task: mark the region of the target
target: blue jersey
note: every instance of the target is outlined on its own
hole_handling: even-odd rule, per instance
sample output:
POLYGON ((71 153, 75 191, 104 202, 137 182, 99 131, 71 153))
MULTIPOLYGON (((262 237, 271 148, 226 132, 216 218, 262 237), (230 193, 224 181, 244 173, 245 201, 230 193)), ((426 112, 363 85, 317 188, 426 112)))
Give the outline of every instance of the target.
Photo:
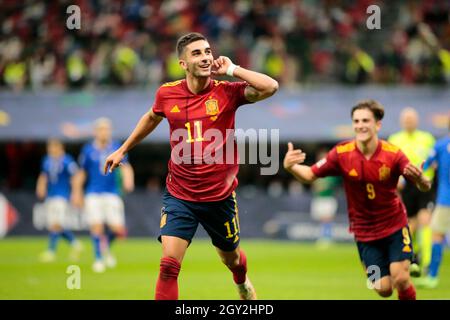
POLYGON ((430 155, 426 161, 424 165, 424 170, 430 166, 434 163, 436 163, 438 167, 438 179, 437 204, 445 206, 450 206, 450 135, 437 141, 430 155))
MULTIPOLYGON (((120 195, 120 170, 115 170, 111 173, 104 175, 103 170, 106 158, 120 147, 119 143, 113 141, 103 149, 98 149, 93 142, 86 144, 82 149, 79 159, 80 166, 86 171, 87 179, 85 189, 85 194, 94 193, 110 193, 120 195)), ((125 157, 122 163, 127 163, 127 158, 125 157)))
POLYGON ((70 196, 71 188, 70 180, 72 176, 77 172, 78 167, 76 163, 73 158, 69 155, 65 155, 61 157, 57 158, 51 157, 47 155, 42 162, 42 171, 47 177, 47 198, 56 197, 63 197, 68 200, 70 196))

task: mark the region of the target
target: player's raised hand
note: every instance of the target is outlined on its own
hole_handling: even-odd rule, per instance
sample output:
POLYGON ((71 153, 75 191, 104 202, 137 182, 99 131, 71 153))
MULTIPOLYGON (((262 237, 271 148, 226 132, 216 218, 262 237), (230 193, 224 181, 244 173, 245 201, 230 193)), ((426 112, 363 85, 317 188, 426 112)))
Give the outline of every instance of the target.
MULTIPOLYGON (((403 175, 410 180, 415 183, 418 189, 423 192, 429 191, 431 188, 431 182, 423 176, 423 172, 422 168, 419 168, 410 163, 404 168, 403 175)), ((420 167, 423 167, 423 163, 422 166, 420 167)))
POLYGON ((293 145, 290 141, 288 144, 288 150, 285 156, 283 163, 283 165, 286 170, 290 170, 294 165, 298 164, 303 163, 306 157, 306 154, 300 149, 294 149, 293 145))
POLYGON ((121 162, 124 156, 124 155, 120 150, 116 150, 116 151, 109 155, 106 160, 104 165, 104 169, 103 170, 105 175, 108 173, 112 173, 114 169, 115 169, 121 165, 123 164, 121 162))
POLYGON ((422 175, 422 170, 411 163, 408 163, 403 172, 403 175, 413 181, 416 182, 420 180, 422 175))
POLYGON ((233 64, 230 58, 229 58, 225 56, 219 56, 218 58, 213 61, 213 69, 211 72, 212 74, 220 76, 221 75, 225 75, 229 66, 230 66, 233 64))

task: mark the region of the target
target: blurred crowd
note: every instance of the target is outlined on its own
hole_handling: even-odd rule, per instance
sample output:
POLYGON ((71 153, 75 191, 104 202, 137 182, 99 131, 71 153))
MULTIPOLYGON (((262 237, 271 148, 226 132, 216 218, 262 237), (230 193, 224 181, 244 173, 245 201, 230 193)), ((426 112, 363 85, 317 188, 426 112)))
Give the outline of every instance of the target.
POLYGON ((269 74, 285 86, 315 83, 350 83, 412 84, 419 83, 444 84, 450 82, 450 2, 446 0, 405 1, 341 0, 273 0, 259 1, 243 0, 199 1, 179 0, 81 0, 76 1, 0 0, 0 88, 19 91, 25 89, 37 90, 43 87, 64 89, 111 86, 129 87, 145 87, 157 85, 163 82, 181 78, 185 75, 178 65, 175 49, 176 38, 189 31, 197 31, 207 36, 215 54, 227 55, 237 64, 269 74), (367 7, 376 3, 381 9, 381 30, 369 30, 365 24, 370 14, 366 13, 367 7), (73 4, 81 8, 81 27, 78 31, 67 28, 66 23, 70 15, 66 8, 73 4))

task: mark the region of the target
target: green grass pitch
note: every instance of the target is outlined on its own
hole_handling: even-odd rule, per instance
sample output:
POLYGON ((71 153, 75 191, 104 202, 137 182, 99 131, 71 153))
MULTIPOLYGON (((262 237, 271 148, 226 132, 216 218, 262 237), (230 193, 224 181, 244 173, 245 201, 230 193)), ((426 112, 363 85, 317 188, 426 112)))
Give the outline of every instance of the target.
MULTIPOLYGON (((131 238, 115 243, 114 251, 118 259, 118 266, 114 269, 109 269, 103 274, 95 274, 90 270, 93 259, 92 248, 88 238, 83 238, 84 250, 81 260, 77 263, 81 271, 81 289, 68 290, 65 283, 70 275, 66 273, 67 266, 74 264, 68 261, 68 246, 62 240, 59 245, 57 262, 42 265, 38 260, 39 253, 46 248, 47 237, 10 237, 0 241, 0 299, 153 299, 155 283, 158 272, 161 249, 159 243, 152 238, 144 239, 131 238)), ((256 288, 259 299, 286 299, 290 300, 313 299, 381 299, 372 291, 367 289, 364 275, 354 244, 338 244, 326 250, 319 250, 312 244, 280 241, 252 240, 240 241, 247 254, 248 259, 249 275, 256 288)), ((185 256, 179 280, 180 299, 238 299, 231 274, 221 262, 214 248, 208 240, 195 239, 185 256)), ((440 284, 437 289, 418 289, 417 294, 418 299, 450 299, 450 251, 446 250, 442 267, 440 284)), ((397 298, 395 293, 390 299, 397 298)))

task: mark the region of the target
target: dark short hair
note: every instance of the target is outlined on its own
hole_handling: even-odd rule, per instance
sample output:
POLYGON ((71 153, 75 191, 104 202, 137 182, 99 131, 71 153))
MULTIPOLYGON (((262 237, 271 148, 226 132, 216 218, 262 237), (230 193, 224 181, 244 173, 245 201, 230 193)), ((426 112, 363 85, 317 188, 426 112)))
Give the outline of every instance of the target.
POLYGON ((375 100, 371 99, 367 99, 369 100, 364 100, 360 101, 352 108, 351 112, 351 116, 353 119, 353 115, 356 110, 365 109, 366 109, 372 112, 376 120, 379 121, 383 119, 384 115, 384 107, 380 103, 375 100))
POLYGON ((178 39, 176 47, 178 56, 179 57, 183 54, 185 47, 191 43, 200 40, 206 40, 205 36, 199 33, 193 32, 183 36, 178 39))

